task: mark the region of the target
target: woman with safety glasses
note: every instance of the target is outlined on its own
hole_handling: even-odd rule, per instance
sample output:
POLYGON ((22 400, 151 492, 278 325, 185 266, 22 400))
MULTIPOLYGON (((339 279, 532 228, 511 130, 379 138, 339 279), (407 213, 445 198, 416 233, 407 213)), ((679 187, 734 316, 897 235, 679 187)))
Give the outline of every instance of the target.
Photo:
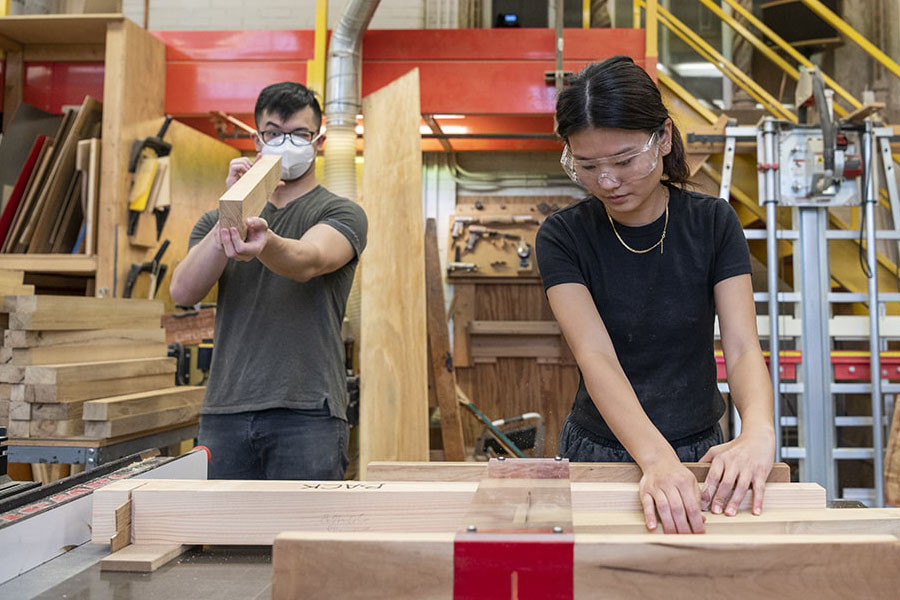
POLYGON ((662 102, 660 92, 646 72, 625 56, 586 67, 557 98, 557 132, 566 142, 561 162, 569 177, 592 195, 548 217, 537 237, 536 253, 549 303, 579 365, 582 380, 559 439, 559 454, 574 461, 598 462, 637 461, 643 472, 639 490, 647 527, 654 530, 660 522, 665 532, 704 532, 702 509, 733 516, 752 487, 752 514, 761 514, 766 481, 774 456, 773 395, 757 336, 749 254, 740 222, 728 202, 685 189, 689 173, 681 137, 662 102), (726 407, 717 387, 714 353, 714 320, 717 313, 731 392, 743 422, 740 436, 725 444, 718 422, 726 407), (704 488, 681 462, 711 461, 704 488))

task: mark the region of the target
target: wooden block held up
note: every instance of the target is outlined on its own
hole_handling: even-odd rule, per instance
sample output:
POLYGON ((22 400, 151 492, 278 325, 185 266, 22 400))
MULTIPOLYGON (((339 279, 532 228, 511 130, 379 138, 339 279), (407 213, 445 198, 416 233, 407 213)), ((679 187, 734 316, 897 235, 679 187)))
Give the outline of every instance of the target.
POLYGON ((252 216, 258 216, 268 201, 281 179, 281 157, 277 155, 262 155, 256 163, 230 188, 219 198, 219 221, 221 227, 233 227, 238 229, 243 237, 246 233, 245 219, 252 216))

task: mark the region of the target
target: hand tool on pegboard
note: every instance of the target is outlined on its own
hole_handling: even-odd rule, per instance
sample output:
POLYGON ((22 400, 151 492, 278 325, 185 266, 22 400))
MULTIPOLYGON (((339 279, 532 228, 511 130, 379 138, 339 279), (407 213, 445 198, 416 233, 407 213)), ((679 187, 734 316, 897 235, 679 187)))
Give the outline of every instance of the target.
MULTIPOLYGON (((131 177, 131 186, 128 199, 128 236, 134 235, 140 215, 146 208, 159 167, 159 159, 167 156, 171 153, 172 145, 163 140, 173 117, 167 115, 156 136, 152 136, 135 140, 132 146, 129 162, 128 171, 131 177)), ((158 220, 157 229, 162 230, 158 220)), ((162 216, 163 223, 166 216, 162 216)))

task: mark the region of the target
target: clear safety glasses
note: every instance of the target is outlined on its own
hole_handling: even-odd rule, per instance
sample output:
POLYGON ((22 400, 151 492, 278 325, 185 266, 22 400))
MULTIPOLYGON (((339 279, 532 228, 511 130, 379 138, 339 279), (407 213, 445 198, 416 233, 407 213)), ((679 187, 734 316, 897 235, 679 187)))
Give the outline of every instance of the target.
POLYGON ((273 147, 277 147, 283 145, 285 141, 289 139, 294 146, 301 147, 309 145, 316 141, 322 135, 303 129, 287 133, 275 130, 269 130, 258 132, 264 144, 273 147))
POLYGON ((581 185, 591 184, 594 180, 601 185, 604 178, 616 185, 636 180, 645 177, 655 169, 658 163, 659 152, 658 141, 658 132, 654 132, 643 147, 633 152, 608 157, 585 160, 575 159, 568 144, 564 148, 560 161, 565 171, 572 181, 581 185))

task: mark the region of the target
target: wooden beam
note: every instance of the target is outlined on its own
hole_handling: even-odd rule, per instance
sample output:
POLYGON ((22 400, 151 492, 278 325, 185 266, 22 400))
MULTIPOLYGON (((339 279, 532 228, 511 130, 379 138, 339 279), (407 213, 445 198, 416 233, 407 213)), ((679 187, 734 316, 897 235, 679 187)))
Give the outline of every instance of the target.
POLYGON ((430 218, 426 221, 425 244, 425 268, 428 350, 432 380, 440 411, 442 444, 445 460, 454 461, 462 461, 465 457, 465 448, 459 406, 456 396, 456 379, 452 359, 444 298, 444 287, 438 247, 435 220, 430 218))
POLYGON ((0 268, 7 269, 20 269, 28 272, 49 273, 60 273, 84 275, 93 275, 97 270, 97 256, 91 256, 56 254, 7 254, 0 256, 0 268))
MULTIPOLYGON (((457 531, 464 526, 478 484, 467 482, 387 482, 221 481, 153 480, 130 492, 134 507, 134 543, 153 543, 269 545, 279 532, 290 530, 330 531, 435 532, 457 531)), ((597 483, 574 483, 570 485, 573 512, 604 510, 641 512, 637 484, 597 483)), ((815 484, 773 484, 768 485, 766 505, 769 510, 822 510, 825 506, 824 490, 815 484)), ((111 521, 109 513, 121 504, 121 490, 114 484, 96 491, 93 519, 94 533, 108 540, 111 521), (105 499, 97 503, 107 493, 118 494, 119 504, 105 499)), ((522 486, 519 479, 496 480, 496 488, 522 486)), ((542 518, 555 519, 555 515, 544 515, 532 510, 532 522, 539 523, 542 518)), ((742 506, 742 512, 749 508, 748 497, 742 506)))
POLYGON ((439 483, 435 484, 399 483, 271 481, 145 480, 138 490, 115 482, 94 492, 93 537, 95 543, 106 543, 114 532, 114 521, 110 514, 129 494, 134 503, 134 542, 141 543, 271 545, 277 533, 289 529, 315 530, 454 531, 462 522, 477 487, 474 483, 439 483))
POLYGON ((472 283, 454 283, 454 297, 451 312, 453 318, 454 338, 453 349, 454 353, 453 357, 455 367, 471 367, 472 363, 469 348, 469 326, 475 317, 475 305, 476 285, 472 283))
POLYGON ((770 597, 793 599, 887 598, 895 595, 900 578, 896 565, 900 563, 900 544, 895 537, 887 535, 812 536, 808 535, 777 536, 771 535, 745 536, 739 535, 669 536, 662 543, 659 537, 651 534, 632 536, 606 536, 594 534, 576 534, 574 557, 575 598, 590 595, 591 590, 602 589, 612 597, 628 597, 638 590, 646 597, 664 597, 679 600, 694 600, 702 588, 704 596, 748 600, 770 597))
POLYGON ((112 379, 106 379, 77 382, 67 382, 56 384, 19 384, 14 387, 13 394, 26 402, 43 403, 47 405, 56 404, 77 403, 102 398, 163 389, 171 386, 174 382, 174 376, 175 364, 173 359, 171 363, 172 372, 159 374, 141 375, 112 379))
POLYGON ((132 359, 101 362, 25 367, 24 383, 31 384, 56 384, 82 382, 92 382, 146 375, 167 374, 174 372, 175 359, 168 357, 145 359, 132 359))
POLYGON ((422 169, 418 69, 414 70, 363 99, 363 113, 368 124, 365 137, 362 199, 369 221, 369 239, 361 275, 360 369, 362 373, 360 411, 360 473, 364 477, 367 464, 373 460, 427 460, 429 453, 428 431, 427 346, 421 177, 422 169))
POLYGON ((124 344, 166 342, 166 331, 162 328, 157 329, 112 329, 56 331, 39 331, 7 330, 3 331, 3 346, 10 348, 25 348, 90 345, 99 344, 119 345, 124 344))
POLYGON ((249 217, 257 217, 271 197, 281 178, 281 155, 262 155, 245 174, 219 198, 219 223, 222 228, 237 228, 241 234, 242 238, 246 235, 246 227, 245 220, 249 217))
MULTIPOLYGON (((740 513, 732 517, 706 513, 706 530, 708 535, 727 534, 757 535, 762 534, 889 534, 900 537, 900 508, 829 509, 807 510, 768 510, 764 508, 764 512, 758 516, 747 513, 740 513)), ((632 511, 582 511, 575 513, 574 524, 578 533, 618 534, 648 534, 642 514, 632 511)), ((663 536, 662 529, 658 528, 657 532, 663 536)))
MULTIPOLYGON (((574 598, 596 597, 599 589, 606 598, 652 597, 693 600, 699 597, 724 597, 740 600, 767 598, 803 599, 807 598, 838 599, 853 597, 882 598, 893 597, 900 582, 900 543, 891 535, 809 536, 735 536, 731 535, 677 536, 636 535, 608 536, 575 533, 573 561, 574 598)), ((454 591, 454 553, 455 533, 378 533, 312 532, 284 532, 277 537, 273 551, 273 600, 296 598, 450 598, 454 591), (359 565, 347 571, 345 564, 359 565)), ((492 541, 516 543, 516 536, 494 536, 492 541)))
POLYGON ((116 345, 107 344, 76 346, 58 346, 27 348, 0 348, 0 364, 6 364, 23 366, 34 365, 50 365, 77 362, 85 362, 106 361, 118 359, 128 359, 166 357, 168 345, 164 342, 152 342, 150 343, 135 343, 116 345))
MULTIPOLYGON (((487 475, 487 464, 477 462, 398 462, 377 461, 370 463, 367 478, 372 481, 465 481, 478 482, 487 475)), ((635 463, 569 463, 571 482, 639 482, 642 476, 640 468, 635 463)), ((790 467, 784 463, 775 463, 767 481, 785 483, 790 482, 790 467)), ((705 480, 709 467, 709 463, 683 463, 687 468, 693 472, 700 482, 705 480)), ((518 459, 506 459, 514 463, 518 459)))
POLYGON ((9 328, 23 330, 72 330, 137 328, 146 329, 157 329, 161 327, 161 318, 163 311, 163 303, 155 300, 121 299, 42 295, 36 296, 7 296, 4 300, 3 310, 10 313, 9 328))
POLYGON ((83 416, 85 420, 96 421, 105 421, 168 410, 185 406, 193 406, 201 402, 205 391, 205 387, 195 386, 178 386, 126 395, 115 396, 89 401, 84 404, 83 416))
POLYGON ((110 438, 148 430, 193 420, 200 414, 205 388, 198 386, 180 386, 154 394, 153 392, 94 401, 89 401, 86 405, 91 403, 104 404, 104 409, 125 413, 125 416, 117 416, 104 420, 85 420, 84 425, 84 436, 91 438, 110 438), (162 407, 152 411, 148 406, 162 407), (124 406, 119 409, 116 405, 120 401, 124 406), (148 407, 142 406, 147 401, 148 407))
POLYGON ((469 325, 469 335, 476 335, 532 336, 558 336, 562 334, 558 324, 554 321, 472 321, 469 325))

